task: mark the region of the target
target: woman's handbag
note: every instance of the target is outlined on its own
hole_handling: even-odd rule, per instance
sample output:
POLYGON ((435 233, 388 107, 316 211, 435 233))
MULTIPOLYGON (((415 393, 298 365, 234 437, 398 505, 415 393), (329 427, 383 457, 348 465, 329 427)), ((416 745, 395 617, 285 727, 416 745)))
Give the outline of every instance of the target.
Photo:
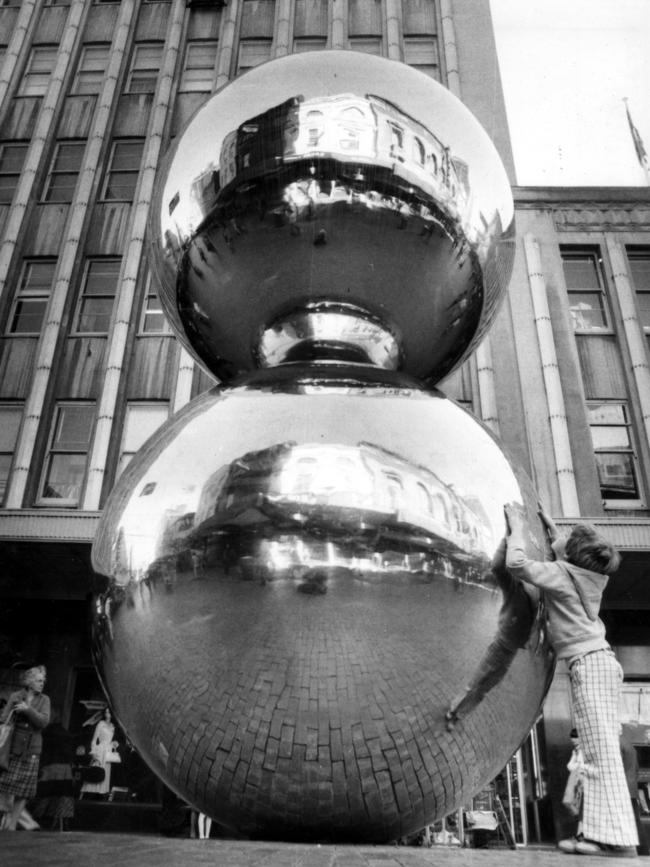
POLYGON ((579 817, 581 814, 583 794, 583 777, 581 772, 577 770, 571 770, 562 800, 563 805, 573 817, 579 817))
POLYGON ((12 741, 14 729, 14 724, 13 720, 14 712, 12 711, 5 722, 0 725, 0 771, 4 771, 8 770, 10 761, 12 741))

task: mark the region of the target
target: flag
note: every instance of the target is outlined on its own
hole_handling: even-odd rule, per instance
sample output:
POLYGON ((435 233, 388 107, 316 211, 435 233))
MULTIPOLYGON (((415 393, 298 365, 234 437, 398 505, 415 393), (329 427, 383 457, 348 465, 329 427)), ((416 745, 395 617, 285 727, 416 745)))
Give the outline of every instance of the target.
POLYGON ((635 149, 639 163, 644 169, 648 169, 647 159, 647 155, 642 138, 632 119, 627 101, 626 102, 626 110, 627 118, 635 149))

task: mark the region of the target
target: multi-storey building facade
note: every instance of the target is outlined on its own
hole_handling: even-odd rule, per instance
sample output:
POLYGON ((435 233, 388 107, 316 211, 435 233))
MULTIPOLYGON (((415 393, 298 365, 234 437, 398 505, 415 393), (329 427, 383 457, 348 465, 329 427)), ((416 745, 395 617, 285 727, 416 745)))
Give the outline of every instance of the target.
MULTIPOLYGON (((151 432, 214 381, 179 346, 165 322, 147 267, 145 228, 156 171, 170 142, 212 92, 256 64, 288 53, 336 48, 377 54, 412 65, 441 82, 467 104, 491 136, 516 184, 487 0, 71 0, 0 0, 0 668, 38 660, 48 664, 53 701, 72 727, 84 719, 80 701, 95 698, 88 639, 91 591, 90 546, 104 502, 119 474, 151 432)), ((515 267, 508 297, 490 334, 472 358, 442 386, 492 428, 532 478, 545 505, 562 524, 588 517, 613 539, 624 553, 623 567, 608 593, 604 617, 626 676, 626 713, 640 745, 650 730, 649 588, 650 540, 650 198, 649 188, 529 189, 514 187, 518 232, 515 267)), ((532 804, 557 795, 564 776, 570 718, 566 672, 559 668, 543 713, 541 756, 547 787, 541 786, 531 759, 527 795, 532 804)))

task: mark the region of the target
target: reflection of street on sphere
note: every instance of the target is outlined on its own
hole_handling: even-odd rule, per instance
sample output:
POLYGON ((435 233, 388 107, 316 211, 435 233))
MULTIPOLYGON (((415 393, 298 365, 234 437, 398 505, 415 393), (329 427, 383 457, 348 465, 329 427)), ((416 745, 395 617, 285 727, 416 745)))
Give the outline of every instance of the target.
MULTIPOLYGON (((525 475, 510 465, 492 435, 460 407, 399 374, 362 366, 284 366, 249 376, 240 386, 204 393, 159 431, 136 457, 112 493, 94 549, 94 570, 108 579, 106 592, 96 601, 95 646, 102 679, 121 724, 152 768, 190 803, 232 829, 258 838, 389 841, 456 809, 503 766, 535 720, 551 665, 534 625, 535 599, 508 596, 488 566, 505 531, 503 502, 519 502, 533 519, 537 499, 525 475), (500 637, 513 645, 485 696, 448 732, 444 713, 461 687, 494 668, 493 646, 500 637), (506 613, 519 624, 517 638, 504 627, 506 613)), ((543 541, 539 534, 530 553, 540 557, 543 541)))
POLYGON ((158 181, 149 226, 152 260, 165 309, 179 336, 223 382, 252 367, 335 355, 343 343, 357 347, 347 359, 400 369, 433 384, 468 356, 493 320, 510 275, 514 248, 513 202, 505 171, 490 139, 464 105, 443 86, 403 64, 349 51, 327 51, 289 56, 255 68, 220 91, 199 110, 179 138, 158 181), (368 329, 383 332, 375 351, 369 351, 368 329))

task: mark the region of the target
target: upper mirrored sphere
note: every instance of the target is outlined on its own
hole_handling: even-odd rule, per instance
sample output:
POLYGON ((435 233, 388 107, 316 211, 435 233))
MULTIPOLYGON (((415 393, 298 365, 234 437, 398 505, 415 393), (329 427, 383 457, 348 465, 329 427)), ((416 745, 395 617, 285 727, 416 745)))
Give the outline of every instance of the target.
POLYGON ((239 372, 294 361, 342 360, 401 370, 433 384, 464 360, 491 324, 510 277, 514 247, 513 201, 505 170, 489 137, 466 107, 439 83, 401 63, 348 51, 322 51, 284 57, 253 69, 212 97, 195 115, 169 155, 159 177, 149 224, 150 260, 165 311, 183 342, 219 379, 227 381, 239 372))

